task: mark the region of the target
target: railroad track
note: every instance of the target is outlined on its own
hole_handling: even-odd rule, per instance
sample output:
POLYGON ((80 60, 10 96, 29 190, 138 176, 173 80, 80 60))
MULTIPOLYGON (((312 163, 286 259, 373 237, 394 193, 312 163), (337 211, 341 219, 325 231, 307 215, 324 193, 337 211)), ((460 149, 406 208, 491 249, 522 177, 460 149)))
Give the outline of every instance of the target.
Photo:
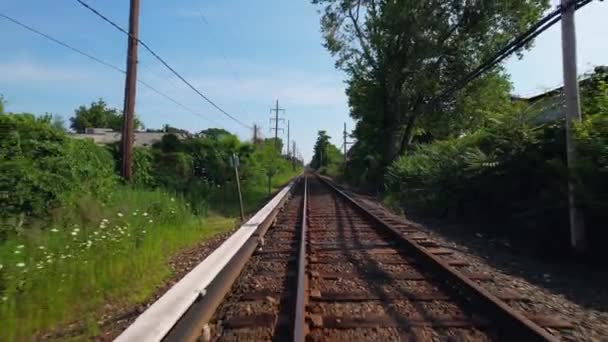
POLYGON ((548 333, 570 328, 566 321, 533 313, 524 314, 512 308, 513 303, 526 300, 516 294, 502 291, 499 286, 484 286, 493 281, 490 276, 467 271, 467 264, 453 258, 450 251, 439 247, 419 231, 364 207, 326 180, 310 175, 293 187, 291 199, 284 204, 247 243, 249 253, 239 252, 209 286, 210 290, 199 297, 163 338, 164 340, 233 341, 444 341, 448 340, 491 341, 497 340, 556 341, 559 335, 548 333))

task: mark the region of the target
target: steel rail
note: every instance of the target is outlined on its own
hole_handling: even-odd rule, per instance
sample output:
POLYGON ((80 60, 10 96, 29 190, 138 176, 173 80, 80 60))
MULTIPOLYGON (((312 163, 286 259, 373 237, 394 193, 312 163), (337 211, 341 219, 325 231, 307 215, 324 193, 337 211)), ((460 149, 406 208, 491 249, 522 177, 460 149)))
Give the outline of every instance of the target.
MULTIPOLYGON (((201 333, 208 329, 207 325, 213 316, 216 310, 230 291, 232 286, 251 257, 262 241, 264 236, 268 230, 273 224, 280 210, 288 199, 288 195, 281 199, 262 223, 258 227, 255 232, 239 250, 230 261, 214 279, 206 289, 205 295, 198 298, 163 339, 163 341, 190 341, 194 342, 200 340, 201 333)), ((295 182, 291 190, 292 194, 297 188, 301 178, 295 182)))
POLYGON ((307 213, 308 215, 307 199, 308 185, 306 176, 304 176, 304 189, 302 213, 301 231, 300 238, 298 262, 297 287, 297 292, 293 337, 293 342, 304 342, 308 333, 308 328, 306 320, 306 310, 308 294, 308 281, 306 273, 307 261, 307 213))
POLYGON ((440 258, 432 254, 405 235, 392 225, 370 211, 327 179, 315 173, 315 176, 365 215, 392 234, 397 240, 402 242, 413 251, 420 256, 422 261, 437 272, 445 275, 446 285, 452 290, 464 289, 469 296, 482 306, 482 311, 487 312, 495 320, 503 323, 498 330, 508 336, 521 338, 527 341, 559 341, 559 339, 549 333, 525 316, 512 308, 507 304, 449 265, 440 258))
POLYGON ((227 293, 254 251, 263 240, 263 236, 276 219, 279 212, 290 196, 298 187, 302 177, 298 177, 287 185, 211 254, 170 289, 135 320, 121 335, 117 337, 116 341, 148 341, 152 342, 165 341, 194 341, 208 328, 207 324, 215 311, 227 293))

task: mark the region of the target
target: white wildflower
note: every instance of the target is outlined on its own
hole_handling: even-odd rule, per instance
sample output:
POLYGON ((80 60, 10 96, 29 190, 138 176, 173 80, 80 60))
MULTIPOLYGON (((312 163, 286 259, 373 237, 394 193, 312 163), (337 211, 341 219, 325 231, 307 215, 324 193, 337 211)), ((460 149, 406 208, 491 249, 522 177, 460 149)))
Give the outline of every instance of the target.
POLYGON ((38 269, 42 269, 45 267, 41 264, 39 264, 35 267, 38 269))
POLYGON ((16 249, 22 249, 26 246, 22 245, 20 245, 16 247, 18 248, 16 249))
POLYGON ((102 223, 106 223, 105 224, 109 223, 109 220, 104 218, 103 220, 102 218, 102 223))
POLYGON ((138 215, 137 211, 136 211, 132 213, 133 216, 137 216, 138 215))
MULTIPOLYGON (((142 231, 143 234, 146 234, 147 231, 145 230, 142 231)), ((1 267, 0 268, 1 269, 1 267)), ((1 266, 1 265, 0 265, 1 266)))
POLYGON ((0 270, 4 269, 3 268, 3 265, 1 263, 0 265, 0 270))
POLYGON ((78 228, 74 228, 73 230, 74 232, 78 232, 81 230, 78 228))
POLYGON ((94 231, 93 233, 94 235, 98 235, 100 233, 98 231, 94 231))
POLYGON ((15 265, 20 268, 21 268, 25 267, 25 263, 21 262, 20 262, 15 265))
POLYGON ((3 302, 5 302, 9 299, 8 298, 7 296, 3 296, 2 299, 3 302))
POLYGON ((149 223, 153 223, 154 222, 151 218, 149 221, 149 223))
POLYGON ((142 216, 147 217, 148 215, 147 211, 146 213, 145 211, 142 215, 142 216))
POLYGON ((59 230, 55 228, 53 228, 49 230, 54 233, 59 232, 59 230))
POLYGON ((171 202, 175 202, 175 200, 173 197, 171 198, 170 199, 171 202))
POLYGON ((45 247, 43 246, 39 246, 38 249, 43 250, 45 250, 45 247))
POLYGON ((79 233, 77 231, 73 231, 71 234, 71 235, 75 236, 79 233))
POLYGON ((50 264, 51 263, 53 262, 53 259, 47 259, 47 261, 46 262, 50 264))
POLYGON ((22 252, 20 250, 16 250, 15 249, 14 254, 19 254, 22 252))
POLYGON ((119 217, 123 217, 123 214, 120 212, 118 212, 117 215, 119 217))

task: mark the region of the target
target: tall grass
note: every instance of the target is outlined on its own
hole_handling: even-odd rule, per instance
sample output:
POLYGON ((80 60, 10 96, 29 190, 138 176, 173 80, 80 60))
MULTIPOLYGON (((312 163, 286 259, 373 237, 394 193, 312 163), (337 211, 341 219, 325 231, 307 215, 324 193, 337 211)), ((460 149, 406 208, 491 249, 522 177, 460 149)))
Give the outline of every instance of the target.
POLYGON ((216 233, 230 228, 235 224, 235 219, 211 215, 204 218, 195 216, 186 201, 159 191, 149 191, 121 188, 116 191, 108 202, 104 203, 88 198, 83 198, 73 207, 54 212, 50 224, 19 231, 0 246, 0 341, 28 340, 38 332, 47 330, 62 322, 78 320, 85 323, 87 333, 92 336, 98 332, 97 319, 100 307, 106 302, 137 303, 147 299, 159 284, 171 274, 167 260, 178 251, 216 233))

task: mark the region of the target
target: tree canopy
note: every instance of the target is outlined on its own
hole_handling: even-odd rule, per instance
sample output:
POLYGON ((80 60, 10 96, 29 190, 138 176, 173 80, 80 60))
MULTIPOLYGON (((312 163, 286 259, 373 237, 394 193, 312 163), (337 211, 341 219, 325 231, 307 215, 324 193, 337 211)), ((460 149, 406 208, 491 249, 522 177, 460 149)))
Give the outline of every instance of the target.
POLYGON ((333 173, 340 167, 343 162, 343 155, 337 147, 330 142, 331 137, 322 129, 318 134, 317 140, 314 147, 314 154, 310 164, 312 168, 319 170, 324 173, 333 173))
POLYGON ((355 133, 356 139, 382 153, 376 156, 379 167, 384 168, 407 148, 416 137, 456 135, 470 124, 482 124, 479 102, 499 106, 508 100, 509 84, 500 67, 470 85, 454 97, 437 100, 438 95, 480 64, 511 38, 537 20, 549 4, 548 0, 463 1, 459 0, 311 0, 315 4, 323 6, 321 26, 325 41, 324 45, 336 59, 336 66, 348 74, 347 91, 352 117, 358 121, 355 133), (458 112, 462 117, 453 117, 458 112))
MULTIPOLYGON (((90 104, 90 106, 81 106, 75 110, 75 114, 74 117, 70 118, 70 128, 79 133, 84 133, 86 128, 109 128, 115 131, 121 131, 123 118, 122 113, 118 110, 114 108, 109 108, 107 104, 103 99, 99 99, 99 100, 90 104)), ((134 120, 134 125, 135 129, 143 128, 141 121, 136 117, 134 120)))

